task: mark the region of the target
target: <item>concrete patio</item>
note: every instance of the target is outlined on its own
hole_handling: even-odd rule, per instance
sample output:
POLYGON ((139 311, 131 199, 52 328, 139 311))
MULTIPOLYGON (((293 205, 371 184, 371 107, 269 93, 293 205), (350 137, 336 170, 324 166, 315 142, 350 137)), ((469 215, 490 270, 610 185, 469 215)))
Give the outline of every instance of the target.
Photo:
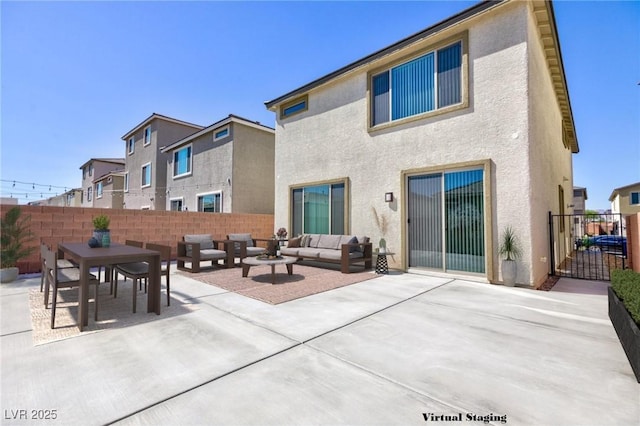
POLYGON ((28 290, 39 286, 38 276, 0 286, 1 328, 2 424, 127 425, 330 425, 451 424, 570 425, 637 425, 640 421, 640 389, 607 315, 606 283, 561 279, 551 292, 505 287, 462 280, 413 274, 394 274, 273 306, 173 273, 172 296, 198 305, 197 311, 122 329, 105 330, 34 347, 28 301, 28 290))

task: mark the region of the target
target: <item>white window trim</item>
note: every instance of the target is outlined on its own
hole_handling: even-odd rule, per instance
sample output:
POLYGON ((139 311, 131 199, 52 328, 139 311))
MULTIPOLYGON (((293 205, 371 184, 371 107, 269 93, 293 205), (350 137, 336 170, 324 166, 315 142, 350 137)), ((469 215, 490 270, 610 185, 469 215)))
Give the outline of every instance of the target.
POLYGON ((229 125, 227 125, 220 128, 216 129, 213 133, 214 138, 213 139, 214 142, 228 137, 230 136, 230 130, 229 125), (216 134, 227 129, 227 132, 224 136, 216 137, 216 134))
POLYGON ((171 209, 171 205, 173 201, 181 201, 182 203, 182 208, 186 207, 185 206, 185 204, 184 197, 182 196, 180 197, 170 198, 169 209, 169 210, 173 211, 171 209))
POLYGON ((123 189, 125 193, 129 192, 129 180, 130 176, 128 170, 124 175, 123 189))
POLYGON ((128 143, 127 149, 128 155, 130 155, 134 154, 135 150, 135 136, 134 138, 133 136, 129 138, 127 143, 128 143))
POLYGON ((97 183, 96 184, 96 199, 101 199, 103 195, 104 187, 105 186, 101 183, 103 182, 99 182, 97 183), (99 187, 101 187, 101 190, 98 190, 99 187))
POLYGON ((151 144, 151 126, 149 125, 145 127, 143 133, 143 146, 147 146, 151 144), (149 131, 149 139, 148 142, 146 136, 147 134, 147 128, 149 131))
POLYGON ((192 174, 193 166, 193 149, 192 144, 189 144, 181 148, 174 151, 173 157, 172 177, 173 179, 180 178, 193 175, 192 174), (191 151, 191 154, 189 162, 189 171, 185 173, 177 175, 173 174, 175 171, 175 153, 188 148, 191 148, 190 153, 191 151))
POLYGON ((196 194, 195 203, 196 201, 196 211, 198 211, 199 213, 198 206, 199 206, 198 199, 203 196, 219 194, 220 196, 220 213, 224 212, 223 195, 222 189, 217 191, 213 191, 202 193, 200 193, 196 194))
POLYGON ((141 188, 147 188, 151 186, 151 182, 153 181, 152 175, 153 173, 152 167, 152 163, 150 162, 147 163, 142 165, 141 168, 141 188), (142 184, 142 178, 144 175, 144 168, 147 167, 148 165, 151 169, 149 183, 145 185, 142 184))

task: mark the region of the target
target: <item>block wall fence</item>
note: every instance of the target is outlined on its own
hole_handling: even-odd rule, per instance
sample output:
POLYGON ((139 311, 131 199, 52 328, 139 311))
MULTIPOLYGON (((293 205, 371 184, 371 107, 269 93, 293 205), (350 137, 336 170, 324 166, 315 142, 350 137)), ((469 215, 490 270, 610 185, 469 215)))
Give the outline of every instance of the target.
MULTIPOLYGON (((40 243, 44 243, 55 249, 60 242, 87 242, 93 235, 93 218, 101 214, 107 215, 110 219, 111 241, 121 243, 128 239, 168 245, 172 247, 172 255, 175 259, 177 243, 186 234, 211 234, 214 239, 224 240, 229 233, 249 233, 255 238, 270 238, 275 232, 273 215, 260 214, 210 213, 143 210, 123 210, 92 208, 19 205, 23 216, 30 215, 31 230, 36 238, 29 244, 37 248, 33 254, 19 262, 18 266, 21 274, 40 272, 40 243)), ((13 205, 0 205, 0 212, 3 216, 13 205)))

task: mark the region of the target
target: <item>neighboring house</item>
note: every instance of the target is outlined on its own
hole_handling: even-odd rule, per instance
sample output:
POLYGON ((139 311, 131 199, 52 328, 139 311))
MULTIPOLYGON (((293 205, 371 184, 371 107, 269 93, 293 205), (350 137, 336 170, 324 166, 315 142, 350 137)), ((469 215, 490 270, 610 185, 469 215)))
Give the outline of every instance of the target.
POLYGON ((623 234, 626 233, 626 225, 625 216, 640 213, 640 182, 617 188, 615 188, 609 198, 611 205, 611 214, 621 214, 621 222, 623 234))
POLYGON ((586 188, 574 186, 573 189, 573 203, 572 205, 574 217, 573 218, 573 232, 575 238, 582 238, 586 233, 586 219, 583 215, 585 214, 586 210, 587 191, 586 188))
POLYGON ((80 207, 94 207, 95 195, 94 181, 96 177, 104 175, 115 170, 122 169, 125 164, 125 158, 92 158, 81 166, 82 174, 82 195, 80 198, 80 207))
POLYGON ((125 157, 126 161, 124 179, 124 205, 126 209, 166 210, 166 194, 167 170, 166 166, 169 156, 159 150, 163 147, 203 129, 201 126, 154 113, 125 134, 122 138, 125 142, 126 153, 125 157))
POLYGON ((94 207, 99 208, 123 209, 124 195, 124 168, 115 170, 94 179, 94 207))
POLYGON ((0 197, 0 204, 7 205, 17 205, 20 203, 19 202, 18 198, 8 197, 0 197))
POLYGON ((168 161, 166 165, 167 185, 167 210, 236 213, 254 213, 273 214, 274 206, 274 154, 275 132, 271 127, 233 115, 229 116, 193 134, 162 148, 160 152, 168 154, 168 161))
POLYGON ((560 262, 573 247, 573 237, 563 228, 555 252, 559 258, 549 260, 548 213, 564 214, 573 190, 572 155, 579 150, 571 109, 552 4, 540 1, 501 1, 480 3, 448 19, 266 103, 267 109, 276 112, 275 193, 275 227, 286 226, 292 235, 303 233, 321 233, 369 235, 377 248, 379 239, 385 237, 392 266, 409 271, 439 271, 498 283, 500 279, 498 247, 506 226, 512 226, 524 250, 518 265, 517 283, 538 285, 546 280, 550 268, 549 261, 560 262))

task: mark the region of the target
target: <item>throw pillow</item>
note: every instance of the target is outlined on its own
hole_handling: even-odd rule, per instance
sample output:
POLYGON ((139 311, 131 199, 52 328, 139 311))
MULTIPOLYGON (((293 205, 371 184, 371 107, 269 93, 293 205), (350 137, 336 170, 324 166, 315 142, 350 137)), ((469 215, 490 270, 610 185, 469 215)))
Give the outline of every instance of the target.
POLYGON ((299 237, 297 238, 293 238, 288 240, 287 247, 290 248, 296 248, 301 246, 301 238, 299 237))
MULTIPOLYGON (((348 244, 354 244, 358 243, 358 241, 357 237, 353 236, 349 241, 348 244)), ((350 247, 349 248, 349 252, 351 253, 355 252, 359 250, 359 246, 352 246, 350 247)))

